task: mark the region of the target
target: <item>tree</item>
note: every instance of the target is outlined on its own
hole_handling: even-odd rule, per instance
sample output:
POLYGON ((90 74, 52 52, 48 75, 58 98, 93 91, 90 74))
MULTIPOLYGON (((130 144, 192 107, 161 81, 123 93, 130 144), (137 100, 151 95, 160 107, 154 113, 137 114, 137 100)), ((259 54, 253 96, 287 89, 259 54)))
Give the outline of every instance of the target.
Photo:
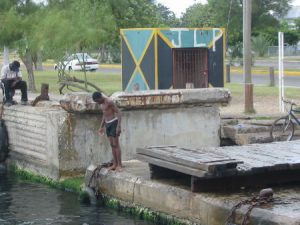
POLYGON ((183 14, 182 19, 182 25, 188 27, 210 27, 214 26, 215 22, 215 21, 212 8, 207 4, 196 3, 187 9, 185 13, 183 14))
MULTIPOLYGON (((0 37, 0 44, 1 42, 4 46, 3 55, 3 65, 5 65, 9 63, 9 47, 8 47, 11 42, 11 38, 10 40, 8 33, 7 32, 8 31, 10 35, 13 27, 8 28, 9 30, 9 32, 6 28, 4 31, 4 26, 3 26, 1 27, 0 28, 0 32, 4 32, 2 34, 6 32, 3 36, 0 37)), ((14 5, 19 1, 17 0, 3 0, 1 1, 0 2, 0 19, 1 23, 5 24, 6 20, 6 14, 11 8, 14 5)))
POLYGON ((18 4, 16 8, 18 12, 18 16, 21 21, 19 28, 22 32, 22 37, 14 42, 17 49, 18 53, 26 68, 28 75, 28 90, 34 92, 36 91, 35 79, 34 75, 33 64, 33 56, 38 52, 38 46, 35 42, 35 35, 34 30, 39 21, 39 15, 40 5, 37 4, 30 0, 23 0, 18 4))
POLYGON ((266 37, 263 35, 261 34, 255 37, 252 37, 252 44, 253 50, 259 55, 257 56, 264 57, 267 52, 270 45, 270 40, 266 37))
POLYGON ((0 43, 17 49, 18 53, 26 68, 28 75, 28 87, 29 91, 36 91, 32 63, 32 58, 31 56, 35 49, 34 48, 35 45, 33 41, 34 34, 32 32, 34 26, 31 24, 36 24, 36 19, 35 14, 39 8, 39 6, 30 0, 21 0, 19 1, 14 1, 15 5, 11 5, 10 9, 2 13, 1 14, 1 21, 4 21, 0 29, 0 43))
MULTIPOLYGON (((46 8, 41 11, 43 15, 42 20, 40 20, 39 25, 36 29, 36 41, 46 56, 54 59, 57 61, 63 60, 64 56, 76 52, 87 52, 98 48, 102 44, 111 42, 114 30, 116 26, 112 15, 110 6, 107 1, 103 0, 98 1, 88 0, 83 1, 71 0, 67 0, 63 1, 50 1, 46 8)), ((87 85, 89 85, 84 68, 84 81, 78 79, 73 77, 65 70, 59 71, 59 81, 63 87, 60 90, 67 85, 83 89, 88 91, 87 85), (84 84, 84 87, 79 86, 76 82, 84 84)), ((83 67, 86 65, 82 62, 83 67)))
MULTIPOLYGON (((240 0, 208 0, 208 3, 204 5, 199 4, 195 4, 188 8, 182 18, 184 25, 189 26, 202 26, 209 25, 213 27, 222 27, 227 28, 228 41, 229 45, 233 45, 237 42, 242 41, 242 4, 240 0)), ((252 0, 252 32, 256 34, 263 32, 270 27, 274 27, 278 30, 279 26, 278 17, 285 14, 289 8, 290 0, 252 0)))
POLYGON ((300 18, 296 18, 298 19, 295 19, 294 23, 295 21, 295 27, 298 32, 300 32, 300 18))
POLYGON ((180 26, 180 20, 177 18, 176 17, 175 13, 172 11, 167 7, 159 3, 155 8, 156 13, 157 23, 159 27, 176 27, 180 26))

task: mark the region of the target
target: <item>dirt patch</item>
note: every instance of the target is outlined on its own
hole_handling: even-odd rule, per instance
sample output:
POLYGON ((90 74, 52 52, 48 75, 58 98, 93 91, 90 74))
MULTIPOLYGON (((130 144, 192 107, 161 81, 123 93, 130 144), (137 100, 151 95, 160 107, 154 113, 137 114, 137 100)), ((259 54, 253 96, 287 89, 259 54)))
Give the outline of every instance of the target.
MULTIPOLYGON (((254 115, 272 115, 276 114, 276 115, 280 114, 279 109, 279 103, 278 96, 254 96, 254 108, 256 112, 254 115)), ((244 115, 244 96, 233 96, 231 101, 229 105, 224 107, 221 107, 221 115, 232 114, 239 114, 244 115)))

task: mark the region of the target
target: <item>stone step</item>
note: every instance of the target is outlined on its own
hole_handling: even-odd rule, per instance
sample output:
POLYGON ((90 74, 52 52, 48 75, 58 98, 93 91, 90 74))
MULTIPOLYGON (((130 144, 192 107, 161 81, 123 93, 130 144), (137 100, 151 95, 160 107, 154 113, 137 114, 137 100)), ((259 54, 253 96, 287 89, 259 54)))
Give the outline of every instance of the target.
MULTIPOLYGON (((268 120, 264 121, 252 121, 248 120, 250 121, 242 121, 245 123, 240 123, 233 125, 229 125, 229 123, 228 122, 226 126, 224 123, 221 129, 221 138, 224 140, 230 140, 232 144, 240 145, 244 145, 258 143, 268 143, 273 141, 271 137, 270 138, 270 133, 271 125, 273 121, 268 120)), ((297 140, 300 139, 300 126, 296 125, 298 126, 295 126, 295 133, 293 139, 293 140, 297 140)), ((285 137, 280 138, 279 136, 279 138, 274 141, 286 141, 285 137)))
POLYGON ((268 132, 269 134, 271 126, 263 125, 255 125, 243 123, 244 124, 238 123, 240 124, 232 125, 224 125, 221 130, 221 136, 222 138, 226 138, 235 139, 235 136, 238 134, 244 134, 255 133, 255 134, 264 132, 266 133, 268 132))
POLYGON ((273 141, 271 137, 269 132, 262 132, 258 133, 247 133, 237 134, 235 137, 233 141, 238 145, 245 145, 257 143, 269 143, 273 141))

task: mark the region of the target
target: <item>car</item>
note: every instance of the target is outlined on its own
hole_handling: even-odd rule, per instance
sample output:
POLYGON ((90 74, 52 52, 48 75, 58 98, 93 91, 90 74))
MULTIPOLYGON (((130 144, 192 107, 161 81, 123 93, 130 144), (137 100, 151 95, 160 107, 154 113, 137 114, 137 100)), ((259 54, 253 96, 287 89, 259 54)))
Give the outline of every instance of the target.
POLYGON ((71 70, 76 71, 84 71, 82 70, 89 71, 96 71, 99 67, 98 61, 86 53, 76 53, 68 56, 63 59, 62 62, 59 63, 54 65, 54 68, 55 70, 59 69, 63 69, 71 71, 71 70))

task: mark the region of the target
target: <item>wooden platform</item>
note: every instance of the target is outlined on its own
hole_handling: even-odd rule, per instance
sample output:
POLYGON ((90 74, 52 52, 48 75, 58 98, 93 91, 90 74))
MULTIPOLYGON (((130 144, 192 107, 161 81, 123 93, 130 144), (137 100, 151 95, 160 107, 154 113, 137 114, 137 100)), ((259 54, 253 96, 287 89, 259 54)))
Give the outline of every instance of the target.
POLYGON ((224 190, 249 186, 261 186, 269 184, 287 183, 300 181, 300 141, 286 142, 266 144, 242 146, 236 146, 212 148, 188 149, 175 146, 157 146, 137 149, 137 158, 142 161, 148 162, 150 166, 152 178, 164 178, 180 176, 190 176, 192 191, 197 191, 224 190))

